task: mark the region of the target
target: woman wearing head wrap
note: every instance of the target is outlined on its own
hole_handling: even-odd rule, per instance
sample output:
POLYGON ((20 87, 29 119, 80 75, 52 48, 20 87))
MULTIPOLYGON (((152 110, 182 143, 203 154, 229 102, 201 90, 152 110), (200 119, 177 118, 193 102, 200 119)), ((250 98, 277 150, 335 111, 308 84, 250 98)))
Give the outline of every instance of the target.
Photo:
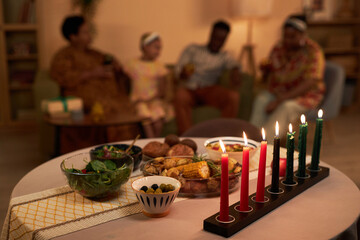
POLYGON ((151 123, 144 126, 147 137, 158 137, 160 136, 165 118, 169 118, 171 114, 171 106, 164 101, 165 90, 166 88, 165 82, 166 76, 168 72, 164 64, 157 60, 161 52, 162 44, 159 34, 155 32, 147 33, 142 36, 140 42, 140 48, 142 53, 141 57, 132 60, 125 64, 124 69, 131 79, 132 83, 130 98, 135 104, 135 108, 138 115, 149 118, 151 123))
POLYGON ((319 45, 310 39, 306 34, 307 26, 304 16, 291 16, 284 22, 282 39, 273 49, 270 54, 268 61, 261 65, 264 80, 268 83, 268 88, 258 95, 254 103, 252 115, 250 121, 255 125, 260 127, 264 126, 266 130, 270 133, 274 132, 275 121, 279 121, 283 135, 286 131, 286 127, 290 123, 298 119, 301 114, 309 110, 317 107, 322 101, 325 91, 325 86, 323 81, 324 67, 325 62, 323 53, 319 45))
MULTIPOLYGON (((82 16, 69 16, 64 21, 62 25, 62 33, 68 44, 56 53, 51 63, 50 71, 51 77, 60 85, 62 96, 76 96, 83 100, 86 113, 90 113, 93 106, 101 105, 104 112, 105 116, 128 113, 132 109, 128 99, 127 92, 128 80, 123 72, 119 63, 114 58, 110 62, 108 55, 96 50, 91 47, 92 37, 87 20, 82 16)), ((110 126, 105 128, 93 127, 84 128, 74 127, 63 128, 60 135, 61 147, 60 152, 65 153, 97 144, 133 138, 137 135, 125 126, 110 126)))

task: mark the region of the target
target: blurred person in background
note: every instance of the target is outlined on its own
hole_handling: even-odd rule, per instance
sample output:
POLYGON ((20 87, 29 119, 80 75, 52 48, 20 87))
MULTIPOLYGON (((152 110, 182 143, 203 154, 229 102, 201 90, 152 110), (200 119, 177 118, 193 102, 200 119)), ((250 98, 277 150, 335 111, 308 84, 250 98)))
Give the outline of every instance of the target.
POLYGON ((175 68, 175 73, 180 85, 176 91, 174 101, 175 111, 178 133, 180 135, 185 131, 192 126, 192 110, 195 106, 202 105, 207 105, 220 109, 222 117, 235 118, 237 115, 240 97, 237 89, 240 85, 240 67, 237 61, 230 57, 228 53, 221 50, 230 32, 230 25, 223 21, 218 21, 213 24, 208 44, 192 44, 185 48, 175 68), (221 75, 226 70, 230 70, 230 90, 219 85, 219 79, 221 75))
MULTIPOLYGON (((68 45, 60 49, 53 58, 50 70, 51 77, 59 84, 62 96, 75 96, 82 99, 85 107, 85 113, 89 113, 94 106, 96 105, 101 107, 105 117, 117 114, 128 114, 132 109, 127 96, 129 81, 121 66, 116 59, 95 49, 91 48, 92 36, 89 25, 83 16, 69 16, 64 21, 61 29, 64 37, 68 42, 68 45)), ((64 153, 75 150, 78 148, 86 147, 97 144, 104 143, 106 135, 108 141, 115 141, 132 138, 133 134, 124 127, 108 127, 104 129, 94 127, 92 128, 67 128, 63 130, 60 137, 61 145, 61 152, 64 153)))
POLYGON ((323 99, 325 92, 325 85, 323 80, 325 63, 323 52, 319 45, 309 38, 306 33, 307 27, 305 16, 290 16, 283 25, 282 34, 282 40, 273 48, 267 61, 262 62, 260 67, 263 74, 263 79, 267 84, 267 89, 261 92, 255 99, 250 122, 259 127, 264 127, 269 135, 275 132, 275 122, 279 120, 280 130, 280 135, 284 136, 287 130, 287 126, 300 118, 301 114, 318 107, 323 99))
POLYGON ((136 113, 141 116, 150 119, 150 122, 144 123, 144 129, 147 137, 160 137, 162 131, 163 125, 166 120, 170 120, 173 116, 172 106, 165 101, 165 93, 167 86, 166 78, 168 71, 165 65, 158 60, 162 47, 162 41, 159 34, 155 32, 150 32, 142 35, 140 42, 141 56, 131 60, 124 64, 124 69, 125 71, 131 79, 131 89, 130 98, 135 106, 136 113))

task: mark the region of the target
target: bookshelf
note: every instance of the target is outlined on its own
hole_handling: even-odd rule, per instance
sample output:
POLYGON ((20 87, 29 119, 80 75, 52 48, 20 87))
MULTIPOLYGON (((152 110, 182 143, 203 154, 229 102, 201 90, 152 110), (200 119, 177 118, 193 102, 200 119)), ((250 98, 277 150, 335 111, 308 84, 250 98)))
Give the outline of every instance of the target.
POLYGON ((37 21, 37 12, 39 0, 0 0, 0 126, 3 127, 25 125, 31 125, 35 123, 36 117, 32 84, 33 85, 39 64, 39 53, 38 34, 39 24, 37 21))
POLYGON ((327 60, 335 62, 343 66, 346 73, 346 81, 345 90, 345 95, 344 99, 352 95, 352 99, 348 98, 344 103, 346 107, 349 107, 359 111, 360 107, 360 1, 353 1, 354 5, 352 9, 352 16, 345 18, 338 18, 334 17, 333 19, 325 20, 309 21, 309 36, 316 41, 323 47, 325 56, 327 60))

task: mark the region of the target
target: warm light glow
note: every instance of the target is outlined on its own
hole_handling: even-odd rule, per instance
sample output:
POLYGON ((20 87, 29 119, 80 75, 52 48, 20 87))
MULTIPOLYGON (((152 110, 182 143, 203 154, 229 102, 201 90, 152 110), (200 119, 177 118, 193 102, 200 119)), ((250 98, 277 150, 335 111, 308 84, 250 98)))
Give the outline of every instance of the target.
POLYGON ((255 0, 257 1, 251 0, 232 0, 229 2, 230 6, 230 15, 233 17, 244 17, 253 18, 268 17, 271 15, 273 6, 273 0, 255 0))
POLYGON ((306 121, 305 116, 303 113, 301 116, 301 123, 304 124, 305 124, 306 121))
POLYGON ((262 130, 262 136, 264 142, 266 140, 265 131, 263 127, 262 130))
POLYGON ((275 130, 275 134, 278 138, 279 134, 279 124, 277 120, 276 123, 275 130))
POLYGON ((323 110, 321 108, 318 112, 318 118, 322 118, 323 114, 323 110))
POLYGON ((219 143, 221 148, 224 154, 225 152, 226 154, 226 149, 224 144, 222 140, 220 138, 219 143))
POLYGON ((293 132, 293 128, 291 122, 289 125, 289 133, 292 133, 293 132))
POLYGON ((245 133, 246 132, 243 132, 244 144, 245 147, 249 146, 248 145, 247 137, 245 133))

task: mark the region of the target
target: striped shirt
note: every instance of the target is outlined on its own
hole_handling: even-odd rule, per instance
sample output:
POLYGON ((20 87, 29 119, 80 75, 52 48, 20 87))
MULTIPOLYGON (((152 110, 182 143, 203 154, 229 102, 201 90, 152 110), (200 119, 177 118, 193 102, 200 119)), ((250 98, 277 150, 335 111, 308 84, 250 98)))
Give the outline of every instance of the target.
POLYGON ((177 77, 179 77, 182 70, 185 65, 190 64, 194 64, 195 71, 187 81, 183 83, 186 88, 194 90, 194 89, 206 87, 211 86, 217 84, 220 77, 224 70, 231 69, 236 67, 240 67, 239 63, 231 57, 228 53, 224 52, 213 53, 209 51, 206 45, 202 45, 192 44, 185 48, 175 68, 175 72, 177 77))

